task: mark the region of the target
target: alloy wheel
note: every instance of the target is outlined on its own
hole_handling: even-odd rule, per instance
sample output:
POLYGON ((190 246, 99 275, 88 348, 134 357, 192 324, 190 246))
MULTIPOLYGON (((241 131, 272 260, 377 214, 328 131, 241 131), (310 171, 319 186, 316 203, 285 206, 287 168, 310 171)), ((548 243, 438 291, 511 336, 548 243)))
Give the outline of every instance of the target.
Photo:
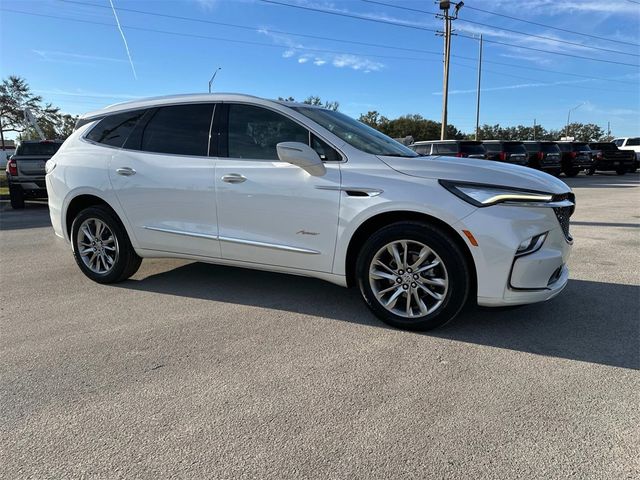
POLYGON ((78 252, 85 266, 95 273, 103 275, 111 271, 118 258, 119 252, 118 242, 112 231, 106 223, 99 219, 95 218, 88 218, 81 224, 77 234, 77 244, 78 252))
POLYGON ((396 315, 406 318, 423 317, 435 311, 444 302, 449 288, 449 284, 446 266, 442 260, 433 250, 423 243, 412 240, 398 240, 387 244, 377 252, 370 263, 369 272, 369 280, 371 288, 378 302, 387 310, 396 315))

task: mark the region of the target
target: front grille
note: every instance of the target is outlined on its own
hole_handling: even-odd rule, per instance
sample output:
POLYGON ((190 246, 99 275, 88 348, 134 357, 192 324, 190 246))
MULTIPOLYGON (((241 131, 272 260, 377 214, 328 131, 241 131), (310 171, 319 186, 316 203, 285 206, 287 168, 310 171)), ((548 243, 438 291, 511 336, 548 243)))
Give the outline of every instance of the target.
POLYGON ((560 225, 563 231, 564 235, 567 240, 572 240, 570 233, 570 218, 575 210, 575 196, 571 191, 569 193, 554 195, 553 200, 555 202, 567 200, 571 201, 574 204, 571 206, 563 207, 559 207, 553 208, 560 225))

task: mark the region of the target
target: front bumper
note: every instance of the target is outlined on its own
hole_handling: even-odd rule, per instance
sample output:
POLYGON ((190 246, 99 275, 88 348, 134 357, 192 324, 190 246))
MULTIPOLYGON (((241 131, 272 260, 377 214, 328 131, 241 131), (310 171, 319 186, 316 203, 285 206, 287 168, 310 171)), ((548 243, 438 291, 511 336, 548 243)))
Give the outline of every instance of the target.
POLYGON ((566 237, 553 208, 497 205, 479 209, 461 221, 458 228, 470 231, 477 241, 478 247, 468 244, 476 266, 477 282, 477 300, 479 305, 486 306, 517 305, 545 301, 558 295, 566 285, 569 276, 566 264, 569 258, 572 246, 572 239, 566 237), (516 257, 517 248, 523 241, 546 232, 547 236, 540 249, 530 254, 516 257))

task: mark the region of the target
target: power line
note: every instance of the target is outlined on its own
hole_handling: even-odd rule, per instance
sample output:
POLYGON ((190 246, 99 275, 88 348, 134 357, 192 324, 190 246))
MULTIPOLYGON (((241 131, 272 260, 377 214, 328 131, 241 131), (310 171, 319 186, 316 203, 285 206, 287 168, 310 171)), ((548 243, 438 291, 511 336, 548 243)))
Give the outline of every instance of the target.
MULTIPOLYGON (((491 11, 476 7, 465 5, 465 8, 509 19, 521 22, 543 27, 582 36, 606 41, 615 43, 624 44, 632 46, 640 46, 640 44, 621 40, 617 40, 595 35, 562 28, 528 20, 504 14, 491 11)), ((638 1, 633 3, 639 3, 638 1)))
MULTIPOLYGON (((258 0, 264 3, 316 12, 321 13, 378 23, 391 25, 406 28, 416 29, 438 33, 437 31, 426 27, 398 22, 373 18, 340 12, 299 5, 290 4, 273 0, 258 0)), ((485 42, 506 46, 513 48, 517 48, 544 53, 580 59, 585 60, 631 67, 638 68, 640 65, 611 60, 601 59, 566 53, 547 50, 519 45, 514 45, 494 40, 485 40, 485 42)), ((466 38, 476 40, 473 36, 457 34, 460 38, 466 38)))
MULTIPOLYGON (((357 52, 323 49, 306 47, 286 46, 256 41, 232 39, 227 38, 178 32, 125 25, 121 27, 133 30, 172 35, 177 36, 195 38, 259 46, 282 49, 283 48, 293 50, 323 53, 329 53, 341 55, 351 55, 366 56, 376 58, 383 58, 418 61, 430 61, 429 59, 412 57, 372 54, 357 52)), ((9 12, 32 16, 57 19, 87 24, 115 27, 117 25, 110 23, 93 21, 53 15, 33 13, 4 8, 0 8, 0 11, 4 11, 9 12)), ((438 51, 437 55, 442 55, 438 51)), ((431 60, 435 62, 440 60, 431 60)))
MULTIPOLYGON (((163 34, 229 42, 264 46, 272 48, 287 48, 300 51, 308 50, 325 53, 346 54, 353 54, 374 57, 414 61, 429 61, 429 59, 413 57, 397 56, 390 56, 319 49, 303 47, 291 47, 280 45, 207 36, 177 32, 159 30, 123 25, 124 28, 163 34)), ((563 75, 599 81, 636 85, 637 83, 628 81, 591 76, 529 66, 525 66, 504 62, 485 60, 483 62, 509 67, 563 75)), ((314 36, 290 32, 271 30, 265 31, 295 36, 303 36, 341 43, 351 43, 366 46, 408 51, 425 54, 429 54, 441 56, 443 52, 438 52, 379 44, 324 37, 314 36)), ((113 23, 98 22, 61 16, 35 13, 5 8, 0 8, 0 11, 4 11, 23 15, 57 19, 74 22, 114 27, 113 23)), ((231 24, 225 24, 225 26, 241 28, 257 32, 258 28, 231 24)), ((476 61, 475 58, 451 54, 455 58, 476 61)), ((182 20, 190 20, 205 21, 188 17, 178 17, 182 20)), ((152 14, 153 12, 136 11, 136 13, 152 14)), ((88 3, 74 2, 79 4, 92 5, 88 3)))
MULTIPOLYGON (((542 35, 533 34, 511 29, 505 27, 501 27, 459 17, 456 19, 462 22, 483 26, 512 33, 523 36, 541 39, 558 43, 576 46, 588 49, 596 50, 630 56, 640 57, 640 54, 627 52, 594 46, 551 37, 542 35)), ((428 14, 437 15, 435 12, 396 5, 389 3, 382 2, 374 0, 360 0, 366 3, 374 4, 403 10, 428 14)))
MULTIPOLYGON (((397 50, 438 55, 442 55, 442 52, 432 51, 373 43, 363 42, 354 40, 340 39, 308 34, 290 32, 286 31, 254 27, 242 25, 215 21, 201 18, 189 17, 167 14, 121 7, 116 7, 116 10, 151 16, 209 24, 241 29, 253 32, 258 32, 263 31, 267 33, 279 34, 319 40, 331 41, 350 44, 380 48, 385 48, 397 50)), ((82 2, 74 0, 58 0, 59 2, 110 9, 109 6, 86 2, 82 2)))

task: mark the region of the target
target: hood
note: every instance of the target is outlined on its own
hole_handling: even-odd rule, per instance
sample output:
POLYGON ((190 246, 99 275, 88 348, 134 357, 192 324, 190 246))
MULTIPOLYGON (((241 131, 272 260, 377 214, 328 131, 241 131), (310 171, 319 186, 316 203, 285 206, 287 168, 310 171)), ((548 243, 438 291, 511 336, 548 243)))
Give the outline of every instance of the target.
POLYGON ((440 180, 446 180, 493 185, 539 191, 547 193, 557 194, 569 192, 570 188, 564 182, 553 176, 532 168, 487 160, 437 156, 427 156, 410 158, 381 156, 377 157, 391 168, 401 173, 412 176, 440 180))

